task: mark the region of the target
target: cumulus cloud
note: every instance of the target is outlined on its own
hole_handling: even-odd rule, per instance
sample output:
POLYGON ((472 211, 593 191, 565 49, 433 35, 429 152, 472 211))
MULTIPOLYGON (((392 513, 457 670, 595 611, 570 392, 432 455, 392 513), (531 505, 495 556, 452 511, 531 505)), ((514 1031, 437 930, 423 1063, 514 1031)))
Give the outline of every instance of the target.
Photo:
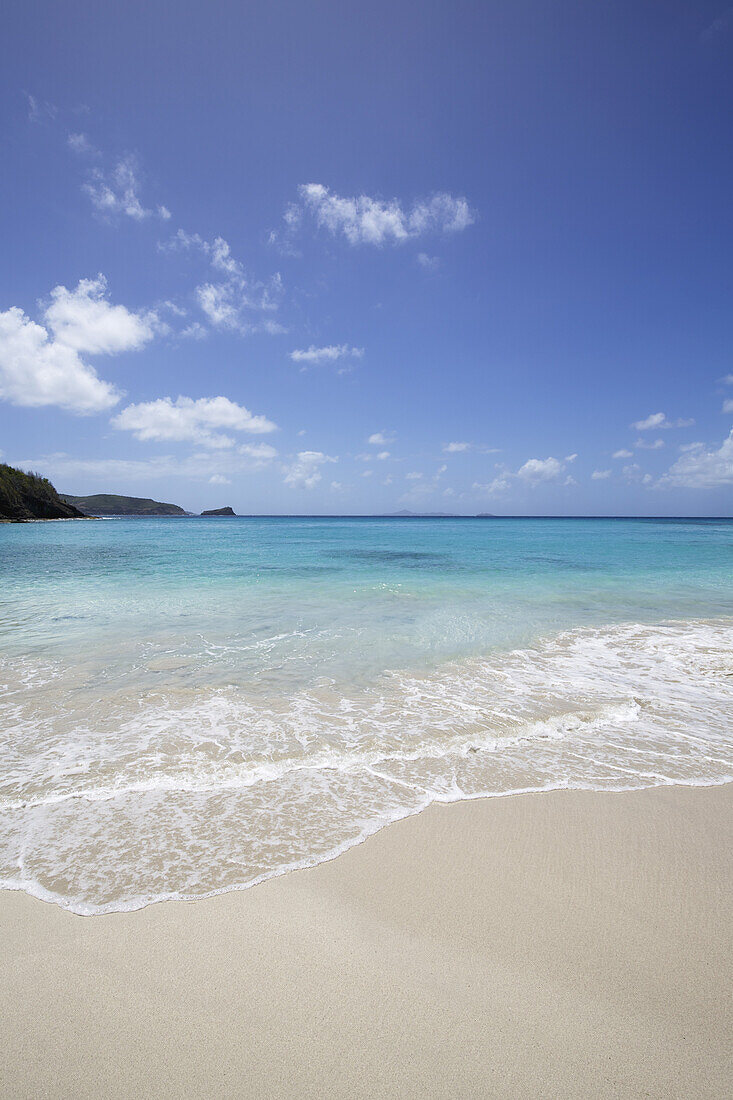
POLYGON ((52 405, 82 414, 97 412, 111 408, 121 396, 115 387, 99 378, 94 368, 81 357, 83 353, 111 355, 126 351, 138 350, 166 328, 154 312, 137 313, 108 301, 106 280, 101 274, 95 279, 84 279, 71 291, 61 284, 53 290, 43 312, 44 325, 32 321, 21 309, 14 307, 0 314, 0 396, 17 405, 34 406, 52 405))
POLYGON ((640 438, 636 441, 635 446, 637 449, 656 450, 664 448, 665 444, 661 437, 651 441, 646 441, 640 438))
POLYGON ((73 291, 61 285, 54 288, 44 314, 45 321, 57 341, 79 352, 94 354, 111 354, 140 349, 153 338, 157 331, 165 330, 155 312, 135 313, 120 305, 112 305, 107 298, 107 281, 100 273, 95 279, 82 279, 73 291))
POLYGON ((379 446, 384 446, 390 444, 394 439, 394 435, 385 431, 380 431, 373 433, 369 436, 367 441, 370 445, 379 446))
POLYGON ((471 443, 467 442, 449 442, 443 446, 443 451, 446 453, 459 453, 467 451, 472 447, 471 443))
POLYGON ((633 456, 632 452, 626 449, 620 449, 613 453, 612 458, 615 459, 625 459, 632 458, 633 456))
POLYGON ((518 483, 534 486, 543 483, 556 481, 560 479, 561 475, 565 474, 564 484, 568 486, 576 484, 575 479, 567 475, 567 466, 575 461, 577 454, 573 453, 561 460, 550 456, 545 459, 529 459, 514 472, 504 466, 498 466, 498 474, 489 484, 474 482, 473 489, 492 495, 499 494, 507 491, 518 483))
POLYGON ((722 409, 722 413, 728 414, 733 413, 733 399, 726 399, 723 404, 722 409))
POLYGON ((313 218, 317 226, 335 236, 343 236, 352 245, 365 244, 382 245, 386 243, 399 243, 431 233, 446 233, 459 232, 474 223, 475 216, 466 199, 445 193, 437 193, 406 208, 398 199, 383 200, 365 195, 344 197, 332 192, 324 184, 310 183, 299 187, 300 204, 289 204, 285 214, 285 236, 291 235, 300 228, 306 214, 313 218))
POLYGON ((364 348, 355 347, 344 344, 317 347, 319 346, 311 345, 306 349, 296 349, 289 353, 292 361, 308 366, 320 364, 326 362, 334 362, 346 359, 362 359, 364 354, 364 348))
POLYGON ((0 315, 0 397, 15 405, 32 407, 54 406, 81 414, 89 414, 109 409, 119 401, 120 394, 114 387, 98 377, 93 367, 83 361, 75 349, 52 338, 44 327, 35 323, 19 308, 12 307, 0 315))
POLYGON ((675 421, 669 421, 663 411, 651 414, 644 419, 632 423, 631 427, 639 431, 689 427, 695 423, 694 419, 679 419, 675 421))
POLYGON ((405 476, 407 480, 419 480, 423 478, 423 472, 411 471, 413 472, 408 472, 405 476))
POLYGON ((733 485, 733 430, 718 448, 714 449, 702 443, 692 444, 675 462, 660 480, 659 485, 663 487, 676 487, 694 489, 713 489, 733 485))
POLYGON ((610 478, 612 472, 609 468, 605 470, 594 470, 591 474, 591 480, 602 480, 610 478))
POLYGON ((294 488, 302 488, 311 489, 322 480, 321 467, 328 463, 336 463, 338 459, 317 451, 304 451, 298 453, 294 461, 284 468, 285 474, 284 483, 294 488))
POLYGON ((247 409, 223 396, 196 399, 180 396, 174 402, 170 397, 128 406, 110 421, 116 429, 131 431, 140 441, 189 441, 214 449, 232 447, 235 440, 217 429, 258 434, 268 433, 276 429, 276 425, 263 416, 255 416, 247 409))
POLYGON ((387 450, 377 453, 376 458, 377 460, 382 461, 389 459, 391 453, 387 450))

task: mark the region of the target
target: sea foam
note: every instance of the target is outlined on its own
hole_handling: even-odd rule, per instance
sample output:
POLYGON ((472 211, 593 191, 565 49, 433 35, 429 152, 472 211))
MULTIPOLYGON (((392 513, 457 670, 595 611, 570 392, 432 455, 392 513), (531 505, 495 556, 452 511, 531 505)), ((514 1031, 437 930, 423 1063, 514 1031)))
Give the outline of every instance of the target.
POLYGON ((553 789, 628 790, 665 784, 717 784, 733 779, 733 619, 719 618, 654 624, 626 623, 561 631, 522 648, 433 664, 430 668, 385 670, 360 688, 325 675, 296 690, 282 691, 282 684, 187 686, 185 676, 164 687, 142 689, 134 676, 99 698, 65 662, 6 656, 0 667, 0 724, 4 765, 0 782, 0 884, 53 901, 74 912, 90 914, 137 908, 158 899, 199 897, 248 886, 283 872, 329 859, 389 823, 439 802, 553 789))

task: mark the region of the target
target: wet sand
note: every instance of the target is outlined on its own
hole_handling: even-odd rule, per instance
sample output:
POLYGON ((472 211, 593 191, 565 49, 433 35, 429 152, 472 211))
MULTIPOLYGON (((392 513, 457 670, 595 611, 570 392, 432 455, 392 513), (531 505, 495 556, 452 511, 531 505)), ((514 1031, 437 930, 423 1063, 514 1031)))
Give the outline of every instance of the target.
POLYGON ((134 913, 83 919, 19 893, 0 892, 0 1094, 4 1097, 680 1097, 725 1097, 732 1091, 733 785, 713 788, 666 788, 623 794, 572 792, 508 797, 437 807, 391 826, 333 861, 246 890, 196 902, 161 903, 134 913))

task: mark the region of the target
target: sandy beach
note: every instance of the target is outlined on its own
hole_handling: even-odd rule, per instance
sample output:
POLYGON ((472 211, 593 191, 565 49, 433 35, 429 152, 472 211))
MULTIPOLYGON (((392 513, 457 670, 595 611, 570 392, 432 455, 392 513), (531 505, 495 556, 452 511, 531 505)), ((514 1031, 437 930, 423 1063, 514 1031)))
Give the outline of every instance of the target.
POLYGON ((732 877, 733 822, 730 787, 664 788, 625 794, 570 792, 502 798, 438 807, 393 825, 334 861, 242 891, 189 903, 162 903, 134 913, 83 918, 17 892, 0 896, 2 1096, 15 1097, 224 1097, 429 1097, 722 1097, 730 1094, 732 877))

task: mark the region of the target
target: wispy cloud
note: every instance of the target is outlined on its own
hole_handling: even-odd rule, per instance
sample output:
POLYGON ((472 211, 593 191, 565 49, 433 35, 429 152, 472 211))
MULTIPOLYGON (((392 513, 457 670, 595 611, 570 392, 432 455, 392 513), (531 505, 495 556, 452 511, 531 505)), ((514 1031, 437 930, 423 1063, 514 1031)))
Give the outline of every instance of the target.
POLYGON ((370 244, 379 246, 389 243, 400 243, 432 233, 451 233, 463 231, 475 221, 475 214, 465 198, 443 193, 437 193, 425 199, 419 199, 406 208, 398 199, 383 200, 363 194, 349 197, 340 196, 321 183, 308 183, 299 188, 299 204, 289 204, 284 215, 284 231, 280 234, 272 234, 270 238, 276 242, 289 239, 301 228, 306 217, 311 217, 317 226, 334 236, 343 236, 351 245, 370 244))
POLYGON ((274 333, 285 331, 278 323, 270 319, 253 320, 253 314, 272 314, 277 311, 282 293, 282 281, 278 272, 264 283, 251 278, 245 271, 242 264, 232 254, 229 243, 221 236, 208 241, 196 233, 190 234, 179 228, 172 238, 158 246, 161 252, 194 251, 204 255, 219 278, 215 281, 206 281, 195 287, 194 295, 199 306, 212 327, 244 334, 259 331, 274 333))
POLYGON ((626 459, 633 457, 632 451, 625 449, 619 449, 613 453, 612 458, 615 459, 626 459))
POLYGON ((53 479, 62 491, 68 481, 82 482, 84 491, 123 491, 130 483, 174 479, 185 481, 198 481, 221 484, 268 466, 271 462, 270 458, 253 456, 240 449, 195 452, 189 455, 158 455, 145 459, 94 458, 78 458, 63 452, 41 454, 34 457, 19 457, 13 460, 15 465, 25 468, 37 469, 53 479))
POLYGON ((352 365, 349 360, 361 360, 364 355, 364 348, 356 347, 345 344, 321 346, 311 345, 305 349, 295 349, 290 352, 290 359, 294 362, 301 364, 301 370, 304 371, 313 366, 325 363, 339 363, 338 373, 345 373, 351 370, 352 365))
MULTIPOLYGON (((110 171, 94 165, 90 170, 88 179, 82 187, 98 213, 106 217, 125 216, 139 222, 155 216, 166 221, 171 217, 170 212, 165 206, 160 205, 155 209, 145 206, 142 201, 140 194, 142 187, 141 169, 137 158, 134 154, 128 153, 118 159, 110 171)), ((81 141, 82 135, 73 135, 77 140, 70 143, 77 153, 90 151, 81 141)))
POLYGON ((694 425, 694 419, 678 419, 674 421, 670 421, 663 412, 658 412, 651 414, 644 419, 632 423, 631 427, 639 431, 668 429, 677 428, 682 428, 694 425))

